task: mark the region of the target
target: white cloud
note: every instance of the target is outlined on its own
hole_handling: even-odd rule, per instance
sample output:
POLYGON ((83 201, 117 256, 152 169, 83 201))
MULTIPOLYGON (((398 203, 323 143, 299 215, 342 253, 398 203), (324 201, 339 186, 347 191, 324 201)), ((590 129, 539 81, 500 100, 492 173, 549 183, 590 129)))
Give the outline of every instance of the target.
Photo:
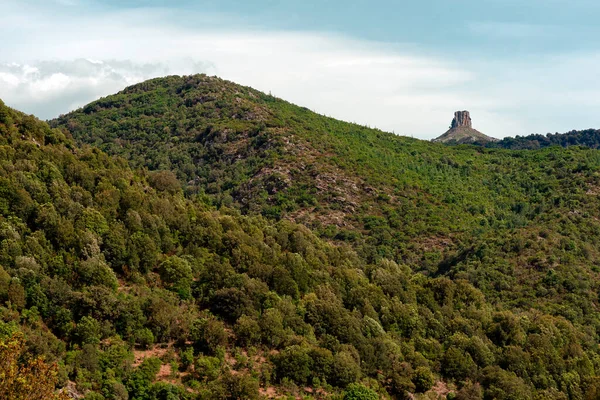
MULTIPOLYGON (((69 21, 59 32, 51 34, 45 44, 33 50, 14 49, 9 59, 4 51, 0 57, 13 64, 0 66, 0 95, 9 104, 45 118, 50 118, 80 106, 101 96, 116 92, 127 85, 152 77, 170 74, 209 73, 265 91, 331 116, 409 134, 426 130, 434 137, 442 129, 427 114, 432 107, 442 107, 449 95, 437 96, 432 94, 427 108, 409 101, 399 105, 390 100, 399 95, 440 88, 452 88, 470 79, 468 72, 434 58, 412 54, 392 45, 356 40, 323 33, 305 32, 226 31, 183 29, 164 23, 155 28, 156 11, 140 11, 147 14, 147 22, 130 23, 141 18, 140 13, 131 18, 129 13, 122 13, 82 22, 87 28, 75 35, 76 27, 69 21), (43 61, 28 58, 32 54, 43 61), (29 68, 37 68, 37 72, 29 72, 29 68), (21 61, 15 67, 14 60, 21 61)), ((452 106, 448 103, 442 128, 452 116, 452 106)))
POLYGON ((69 61, 41 61, 30 64, 0 64, 0 96, 10 105, 21 110, 32 113, 42 118, 50 118, 79 107, 97 98, 120 90, 124 87, 154 76, 163 75, 168 72, 168 68, 161 64, 144 64, 140 65, 129 62, 117 61, 110 61, 106 62, 80 59, 69 61))
POLYGON ((152 9, 77 14, 78 6, 73 1, 73 15, 64 14, 50 18, 38 6, 27 10, 13 6, 0 22, 0 37, 19 37, 18 41, 0 42, 0 89, 0 96, 10 105, 47 119, 69 111, 97 98, 116 92, 131 84, 156 76, 205 72, 265 91, 330 116, 422 138, 431 138, 443 133, 456 109, 470 109, 476 128, 492 136, 501 136, 590 127, 600 122, 593 120, 600 86, 595 60, 586 55, 576 58, 568 56, 500 63, 449 55, 443 57, 420 54, 414 47, 366 41, 317 32, 264 31, 248 28, 225 28, 231 25, 225 17, 152 9), (556 117, 574 107, 592 117, 576 120, 556 117), (581 85, 582 77, 586 77, 586 85, 581 85))

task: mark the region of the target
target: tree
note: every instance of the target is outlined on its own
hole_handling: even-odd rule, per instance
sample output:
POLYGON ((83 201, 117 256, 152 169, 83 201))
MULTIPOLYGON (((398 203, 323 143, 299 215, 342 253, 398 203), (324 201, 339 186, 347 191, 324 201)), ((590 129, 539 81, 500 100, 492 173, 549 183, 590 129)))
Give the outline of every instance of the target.
POLYGON ((378 400, 379 396, 376 392, 369 388, 361 384, 357 383, 352 383, 345 389, 343 400, 378 400))
POLYGON ((56 392, 56 385, 58 381, 58 367, 56 363, 50 364, 46 363, 42 357, 32 358, 28 358, 26 353, 24 336, 20 333, 17 333, 8 338, 0 340, 0 399, 25 400, 67 400, 69 396, 64 392, 56 392))
POLYGON ((196 348, 202 351, 206 351, 213 355, 216 354, 219 347, 224 347, 227 343, 228 336, 223 323, 213 318, 207 319, 199 319, 193 322, 191 330, 191 338, 194 342, 196 348))
POLYGON ((227 391, 227 400, 245 399, 254 400, 259 398, 259 385, 257 380, 253 379, 250 375, 242 373, 234 374, 229 372, 223 375, 223 384, 227 391))
POLYGON ((445 375, 449 377, 460 381, 473 376, 477 370, 477 366, 469 354, 455 347, 450 347, 446 352, 442 361, 442 369, 445 375))
POLYGON ((203 356, 199 356, 196 360, 194 364, 194 373, 197 379, 208 381, 212 381, 218 378, 221 372, 222 360, 216 357, 203 356))
POLYGON ((307 348, 297 345, 289 346, 274 358, 274 363, 276 367, 277 378, 280 380, 284 378, 288 378, 298 384, 303 385, 307 384, 309 378, 312 372, 312 361, 307 348))
POLYGON ((84 316, 79 322, 76 327, 75 332, 76 336, 81 344, 99 344, 101 337, 101 328, 100 324, 97 320, 92 317, 84 316))
POLYGON ((360 378, 361 374, 360 365, 350 351, 342 351, 334 355, 332 370, 332 383, 333 383, 341 387, 345 387, 351 383, 355 382, 360 378))
POLYGON ((148 179, 150 184, 158 191, 166 191, 172 193, 174 193, 180 190, 180 184, 176 176, 172 171, 163 170, 151 173, 148 179))
POLYGON ((153 334, 151 330, 147 328, 143 328, 135 332, 135 340, 136 344, 140 346, 142 348, 147 349, 154 343, 155 339, 153 334))
POLYGON ((188 261, 176 256, 171 256, 164 261, 160 266, 159 271, 161 278, 166 285, 165 285, 168 289, 179 293, 181 298, 186 299, 191 296, 191 291, 190 287, 193 278, 192 269, 188 261))
POLYGON ((417 392, 425 392, 429 390, 434 385, 435 381, 435 377, 429 368, 421 366, 416 368, 413 380, 413 382, 416 388, 417 392))
POLYGON ((260 326, 256 320, 246 315, 242 315, 237 321, 234 327, 234 331, 238 342, 241 346, 246 346, 246 347, 254 345, 260 341, 261 335, 260 326))

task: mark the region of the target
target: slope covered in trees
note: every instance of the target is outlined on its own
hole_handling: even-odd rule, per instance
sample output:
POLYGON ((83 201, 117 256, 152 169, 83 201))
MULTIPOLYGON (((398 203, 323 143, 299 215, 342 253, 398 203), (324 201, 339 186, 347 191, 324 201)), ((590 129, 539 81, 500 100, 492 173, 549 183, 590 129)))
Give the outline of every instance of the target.
POLYGON ((560 146, 564 147, 575 146, 582 146, 596 149, 600 147, 600 130, 590 129, 579 131, 572 131, 565 133, 557 133, 553 134, 549 133, 547 135, 533 134, 525 136, 508 137, 494 143, 481 143, 481 145, 492 148, 519 149, 538 149, 553 146, 560 146))
POLYGON ((577 148, 520 152, 444 146, 408 139, 323 117, 261 93, 213 78, 197 76, 154 80, 98 101, 49 125, 0 105, 0 346, 23 333, 30 358, 59 365, 57 384, 90 399, 236 399, 287 393, 323 398, 430 397, 448 390, 459 399, 595 399, 599 390, 598 306, 599 156, 596 151, 577 148))
POLYGON ((144 167, 161 176, 166 169, 176 172, 189 196, 197 196, 217 207, 232 207, 248 214, 303 223, 321 238, 351 246, 365 262, 374 263, 385 258, 429 275, 466 279, 490 297, 510 307, 535 308, 587 324, 596 305, 596 265, 600 265, 597 241, 600 224, 597 218, 600 156, 596 151, 574 148, 566 150, 547 149, 534 152, 513 152, 473 147, 449 147, 403 137, 327 118, 246 87, 212 77, 200 76, 158 78, 129 88, 116 95, 104 98, 53 122, 81 142, 92 144, 110 153, 126 157, 134 167, 144 167))

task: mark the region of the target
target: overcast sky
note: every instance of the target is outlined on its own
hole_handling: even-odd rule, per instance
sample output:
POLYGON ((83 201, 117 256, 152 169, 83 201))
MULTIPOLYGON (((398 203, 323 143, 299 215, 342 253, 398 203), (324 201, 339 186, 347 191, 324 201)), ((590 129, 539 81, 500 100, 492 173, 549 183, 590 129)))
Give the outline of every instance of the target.
POLYGON ((499 137, 600 127, 600 24, 600 2, 589 0, 431 0, 427 1, 327 0, 198 0, 194 1, 76 0, 0 0, 0 98, 13 107, 48 120, 144 79, 172 74, 207 73, 247 85, 334 117, 424 139, 436 137, 447 129, 455 110, 470 109, 475 128, 491 136, 499 137))

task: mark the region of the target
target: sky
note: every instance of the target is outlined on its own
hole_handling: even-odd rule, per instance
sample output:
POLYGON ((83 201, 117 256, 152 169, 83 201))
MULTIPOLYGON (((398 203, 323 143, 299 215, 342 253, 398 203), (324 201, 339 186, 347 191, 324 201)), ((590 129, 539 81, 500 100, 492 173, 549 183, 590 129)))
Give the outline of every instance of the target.
POLYGON ((423 0, 419 1, 359 0, 180 0, 0 0, 0 97, 7 105, 47 120, 141 81, 158 76, 207 73, 255 88, 329 116, 417 138, 431 139, 447 131, 455 110, 470 110, 474 128, 494 137, 565 132, 574 129, 600 128, 600 33, 600 2, 589 0, 423 0))

